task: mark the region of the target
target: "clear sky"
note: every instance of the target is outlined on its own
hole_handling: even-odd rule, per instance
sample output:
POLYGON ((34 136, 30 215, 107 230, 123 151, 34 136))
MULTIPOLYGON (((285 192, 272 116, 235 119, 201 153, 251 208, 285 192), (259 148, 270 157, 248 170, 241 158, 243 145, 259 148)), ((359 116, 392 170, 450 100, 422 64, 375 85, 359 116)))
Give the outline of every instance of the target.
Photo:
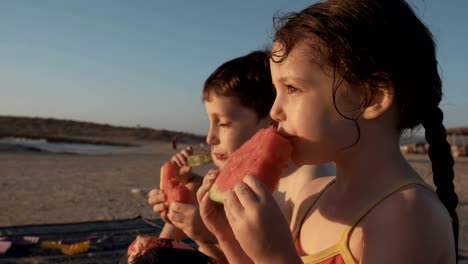
MULTIPOLYGON (((276 12, 299 11, 315 1, 271 0, 228 1, 216 0, 162 0, 158 1, 144 0, 81 0, 77 1, 49 0, 6 0, 0 2, 0 115, 32 116, 62 118, 128 126, 140 126, 205 134, 208 124, 201 98, 203 82, 215 68, 225 61, 270 44, 272 37, 272 17, 276 12)), ((450 127, 468 125, 468 84, 466 80, 468 65, 468 0, 410 0, 411 4, 433 33, 438 44, 438 55, 444 83, 445 95, 442 107, 446 114, 445 124, 450 127)))

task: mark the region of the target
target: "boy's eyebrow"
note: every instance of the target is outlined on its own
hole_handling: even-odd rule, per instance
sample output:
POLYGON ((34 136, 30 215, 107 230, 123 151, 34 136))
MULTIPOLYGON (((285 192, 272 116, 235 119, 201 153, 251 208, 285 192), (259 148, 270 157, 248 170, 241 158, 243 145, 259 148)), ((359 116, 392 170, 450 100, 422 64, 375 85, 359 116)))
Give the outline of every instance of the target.
POLYGON ((232 118, 232 116, 228 113, 212 113, 208 116, 211 116, 218 119, 223 118, 232 118))
POLYGON ((208 115, 211 116, 212 116, 217 118, 225 116, 223 114, 217 113, 212 113, 208 115))

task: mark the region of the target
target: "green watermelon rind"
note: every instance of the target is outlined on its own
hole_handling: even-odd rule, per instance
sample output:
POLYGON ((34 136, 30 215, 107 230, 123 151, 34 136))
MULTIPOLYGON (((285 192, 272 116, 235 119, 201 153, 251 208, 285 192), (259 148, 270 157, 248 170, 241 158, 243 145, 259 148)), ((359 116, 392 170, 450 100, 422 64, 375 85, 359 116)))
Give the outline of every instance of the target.
POLYGON ((218 192, 216 184, 217 183, 213 184, 209 191, 209 197, 212 201, 223 204, 225 196, 223 193, 218 192))

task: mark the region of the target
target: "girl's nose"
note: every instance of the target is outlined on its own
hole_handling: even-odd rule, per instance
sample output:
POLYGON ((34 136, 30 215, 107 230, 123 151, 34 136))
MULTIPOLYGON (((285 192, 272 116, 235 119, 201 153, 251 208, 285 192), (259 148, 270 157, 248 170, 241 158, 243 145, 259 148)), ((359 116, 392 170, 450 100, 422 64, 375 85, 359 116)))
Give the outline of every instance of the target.
POLYGON ((275 121, 279 123, 285 121, 286 119, 286 117, 282 107, 281 102, 278 97, 275 100, 273 105, 270 111, 270 117, 275 121))

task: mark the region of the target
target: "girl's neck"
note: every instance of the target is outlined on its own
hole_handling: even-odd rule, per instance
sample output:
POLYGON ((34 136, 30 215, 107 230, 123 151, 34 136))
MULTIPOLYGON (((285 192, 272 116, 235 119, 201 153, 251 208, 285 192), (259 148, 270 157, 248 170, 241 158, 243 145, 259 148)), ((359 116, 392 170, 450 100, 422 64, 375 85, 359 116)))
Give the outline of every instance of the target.
POLYGON ((337 187, 339 192, 344 194, 350 192, 355 193, 372 189, 380 190, 391 186, 404 179, 411 177, 418 177, 417 174, 406 160, 399 147, 399 136, 388 137, 388 133, 386 137, 375 136, 367 139, 363 138, 354 146, 348 149, 343 151, 340 159, 336 161, 337 183, 337 187))

